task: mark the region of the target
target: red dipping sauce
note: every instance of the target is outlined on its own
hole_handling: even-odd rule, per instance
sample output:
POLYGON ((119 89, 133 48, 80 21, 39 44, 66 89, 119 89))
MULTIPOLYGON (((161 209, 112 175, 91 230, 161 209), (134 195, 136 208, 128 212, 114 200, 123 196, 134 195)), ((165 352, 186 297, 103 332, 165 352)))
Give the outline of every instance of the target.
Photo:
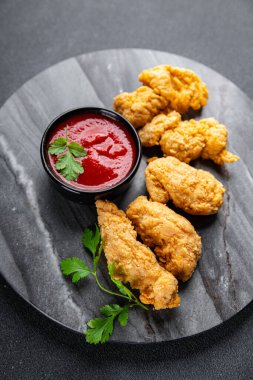
POLYGON ((62 182, 81 190, 103 190, 114 186, 127 177, 134 165, 136 160, 136 154, 134 142, 130 132, 125 128, 120 123, 109 118, 98 114, 82 114, 67 117, 57 125, 53 132, 49 137, 48 142, 48 148, 52 141, 57 138, 66 136, 66 126, 68 126, 68 142, 75 141, 84 147, 87 152, 87 156, 76 159, 82 164, 84 171, 75 181, 68 181, 56 170, 55 166, 58 156, 52 155, 48 153, 48 158, 51 170, 56 177, 60 178, 62 182))

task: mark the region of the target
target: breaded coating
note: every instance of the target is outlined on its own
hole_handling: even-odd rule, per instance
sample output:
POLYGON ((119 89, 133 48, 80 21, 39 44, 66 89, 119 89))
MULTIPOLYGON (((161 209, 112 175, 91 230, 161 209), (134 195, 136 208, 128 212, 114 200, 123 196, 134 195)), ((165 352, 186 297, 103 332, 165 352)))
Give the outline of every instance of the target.
POLYGON ((151 147, 159 144, 160 140, 164 133, 168 130, 173 129, 180 123, 181 119, 181 115, 176 111, 172 111, 167 114, 162 113, 154 117, 151 122, 146 124, 143 128, 141 128, 138 132, 141 142, 144 147, 151 147))
POLYGON ((162 136, 160 140, 161 149, 166 156, 173 156, 186 163, 201 157, 204 159, 211 159, 217 164, 231 163, 236 161, 240 158, 226 150, 227 138, 228 133, 226 127, 213 118, 207 118, 199 121, 193 120, 185 121, 175 124, 175 128, 166 131, 162 136))
POLYGON ((196 267, 198 261, 201 255, 201 239, 196 232, 194 228, 188 220, 174 212, 165 205, 157 202, 148 201, 146 196, 140 196, 128 206, 126 213, 127 217, 131 220, 137 232, 145 244, 154 250, 161 264, 178 279, 186 281, 191 277, 196 267))
POLYGON ((197 121, 192 119, 184 121, 181 120, 181 115, 175 111, 171 111, 167 115, 163 113, 156 116, 148 123, 144 127, 139 130, 139 136, 143 146, 148 147, 154 146, 160 144, 162 150, 165 156, 173 156, 184 162, 188 163, 192 160, 202 157, 204 159, 211 159, 217 164, 231 163, 236 161, 240 158, 227 151, 226 148, 228 133, 226 127, 213 118, 208 118, 197 121))
POLYGON ((135 128, 141 127, 152 120, 152 118, 166 108, 168 102, 161 96, 155 93, 150 87, 142 86, 135 91, 131 93, 124 92, 118 95, 114 99, 114 110, 130 121, 131 125, 132 123, 135 128))
POLYGON ((173 157, 167 157, 163 158, 159 158, 150 162, 145 171, 146 179, 146 186, 152 200, 162 203, 166 203, 171 199, 175 205, 190 214, 197 215, 207 215, 217 213, 223 202, 223 195, 225 190, 222 184, 210 173, 200 169, 196 169, 184 163, 173 157))
POLYGON ((168 101, 168 108, 176 111, 182 114, 186 113, 190 108, 197 110, 206 105, 208 97, 208 91, 205 83, 203 83, 197 75, 192 70, 169 66, 170 65, 162 65, 142 71, 139 76, 139 80, 146 86, 148 86, 153 89, 156 93, 168 101))
POLYGON ((238 161, 239 157, 227 151, 226 148, 228 133, 226 127, 213 118, 206 118, 208 119, 203 119, 199 121, 199 126, 200 130, 204 131, 205 139, 205 146, 200 156, 204 159, 209 159, 213 160, 216 164, 231 163, 238 161))
POLYGON ((132 288, 140 290, 140 300, 146 304, 153 304, 156 309, 173 308, 179 306, 180 300, 178 293, 178 283, 176 278, 159 265, 153 252, 143 244, 137 241, 137 234, 131 222, 126 216, 124 212, 118 209, 114 203, 107 201, 97 200, 96 204, 98 215, 98 221, 104 245, 104 250, 107 262, 115 264, 115 278, 125 282, 129 282, 132 288))

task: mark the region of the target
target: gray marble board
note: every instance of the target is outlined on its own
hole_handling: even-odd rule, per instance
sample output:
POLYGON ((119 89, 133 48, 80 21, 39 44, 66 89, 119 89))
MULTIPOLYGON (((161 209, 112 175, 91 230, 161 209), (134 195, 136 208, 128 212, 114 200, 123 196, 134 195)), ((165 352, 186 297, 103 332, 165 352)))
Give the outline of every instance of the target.
MULTIPOLYGON (((100 292, 91 278, 75 286, 60 273, 59 260, 71 256, 77 256, 91 262, 89 254, 82 249, 80 238, 84 228, 97 220, 94 206, 86 206, 68 201, 51 186, 40 162, 39 146, 42 135, 48 123, 59 114, 69 109, 84 106, 101 106, 112 109, 113 96, 122 91, 131 91, 138 87, 138 75, 141 70, 160 64, 167 64, 194 69, 207 84, 210 96, 208 104, 196 118, 213 116, 229 127, 229 149, 241 157, 240 161, 220 168, 208 162, 197 161, 194 165, 210 171, 224 184, 227 190, 223 207, 217 215, 208 217, 186 217, 193 223, 203 240, 203 255, 191 280, 184 284, 180 284, 181 307, 170 311, 152 311, 132 310, 127 328, 123 329, 117 326, 111 340, 125 342, 157 342, 171 340, 199 333, 218 325, 237 313, 253 299, 253 209, 252 205, 253 175, 252 161, 253 149, 253 102, 229 80, 207 67, 187 58, 163 52, 135 49, 103 51, 87 54, 58 63, 31 79, 9 98, 0 111, 0 272, 14 289, 25 299, 53 319, 78 332, 85 331, 86 322, 98 314, 99 306, 116 300, 100 292)), ((114 201, 123 209, 140 194, 145 194, 144 170, 146 165, 145 155, 129 192, 114 201)), ((106 266, 103 259, 100 276, 109 285, 106 266)))

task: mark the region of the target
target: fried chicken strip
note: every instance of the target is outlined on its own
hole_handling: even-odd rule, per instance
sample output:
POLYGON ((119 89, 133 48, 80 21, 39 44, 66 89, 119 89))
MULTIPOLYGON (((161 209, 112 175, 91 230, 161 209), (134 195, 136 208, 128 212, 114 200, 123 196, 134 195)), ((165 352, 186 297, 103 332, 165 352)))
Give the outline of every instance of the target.
POLYGON ((119 113, 131 122, 136 129, 143 126, 147 123, 152 120, 152 118, 166 108, 168 102, 161 96, 155 93, 150 87, 142 86, 135 91, 131 93, 124 92, 118 95, 114 99, 114 110, 119 113))
POLYGON ((182 114, 187 112, 190 108, 197 110, 206 105, 208 97, 208 91, 206 85, 192 70, 169 66, 170 65, 162 65, 142 71, 139 76, 139 80, 145 85, 153 89, 155 93, 163 97, 168 103, 168 108, 176 111, 182 114))
POLYGON ((159 265, 153 252, 143 244, 136 240, 137 234, 133 227, 130 220, 126 216, 124 212, 118 209, 114 203, 107 201, 97 200, 96 204, 98 215, 98 220, 104 245, 104 251, 108 263, 114 262, 115 266, 115 278, 125 282, 129 282, 132 288, 140 289, 140 300, 146 304, 153 304, 156 309, 173 308, 179 306, 180 300, 178 293, 178 282, 174 276, 159 265))
POLYGON ((223 202, 223 195, 225 190, 222 184, 210 173, 200 169, 196 169, 184 163, 173 157, 157 158, 148 164, 145 172, 146 178, 146 186, 152 200, 162 203, 166 203, 171 199, 175 205, 190 214, 197 215, 207 215, 217 213, 223 202))
POLYGON ((201 240, 194 229, 190 222, 170 209, 166 205, 156 202, 148 201, 147 197, 140 196, 128 206, 126 213, 127 217, 131 220, 137 232, 145 244, 154 250, 161 264, 178 279, 186 281, 191 277, 194 271, 201 254, 201 240))
POLYGON ((165 156, 173 156, 184 162, 188 163, 192 160, 202 157, 204 159, 211 159, 217 164, 231 163, 236 161, 240 158, 226 150, 227 139, 228 135, 226 127, 213 118, 208 118, 197 121, 192 119, 184 121, 181 120, 181 115, 175 111, 167 113, 167 115, 163 114, 158 115, 152 119, 152 121, 139 130, 139 136, 143 146, 148 147, 160 144, 162 150, 165 156))

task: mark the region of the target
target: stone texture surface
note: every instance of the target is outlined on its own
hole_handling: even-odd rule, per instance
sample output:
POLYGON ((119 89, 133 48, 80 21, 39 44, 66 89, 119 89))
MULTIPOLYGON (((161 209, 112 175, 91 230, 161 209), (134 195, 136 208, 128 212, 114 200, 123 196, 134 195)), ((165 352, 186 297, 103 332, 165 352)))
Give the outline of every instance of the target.
MULTIPOLYGON (((164 63, 190 68, 196 71, 208 85, 210 96, 208 104, 197 117, 215 117, 228 126, 230 150, 242 158, 238 163, 220 168, 208 162, 197 162, 195 166, 207 169, 223 182, 227 190, 224 205, 217 216, 203 217, 188 217, 202 237, 203 245, 203 256, 193 277, 188 283, 180 286, 181 306, 178 310, 153 312, 132 311, 127 329, 116 329, 111 340, 129 342, 151 342, 171 340, 199 333, 219 324, 234 315, 252 300, 253 290, 252 273, 253 269, 252 252, 253 212, 249 205, 252 199, 252 171, 250 162, 253 139, 250 126, 253 115, 253 105, 249 98, 231 82, 212 70, 196 62, 179 56, 155 51, 122 49, 91 53, 69 59, 49 68, 29 81, 10 97, 0 111, 0 142, 1 198, 0 206, 1 222, 0 258, 1 262, 0 271, 15 290, 47 315, 76 331, 83 331, 86 322, 97 313, 99 306, 115 300, 103 296, 90 280, 76 287, 62 276, 59 269, 59 261, 74 254, 90 262, 90 257, 81 247, 80 238, 83 228, 96 220, 95 206, 84 206, 66 200, 51 186, 40 163, 39 146, 42 133, 51 119, 68 109, 81 106, 103 106, 112 109, 112 98, 121 91, 133 91, 138 85, 137 75, 142 69, 164 63)), ((123 209, 138 195, 145 193, 144 172, 146 160, 145 154, 130 190, 122 197, 115 200, 123 209)), ((101 276, 107 282, 105 261, 101 270, 101 276)))

